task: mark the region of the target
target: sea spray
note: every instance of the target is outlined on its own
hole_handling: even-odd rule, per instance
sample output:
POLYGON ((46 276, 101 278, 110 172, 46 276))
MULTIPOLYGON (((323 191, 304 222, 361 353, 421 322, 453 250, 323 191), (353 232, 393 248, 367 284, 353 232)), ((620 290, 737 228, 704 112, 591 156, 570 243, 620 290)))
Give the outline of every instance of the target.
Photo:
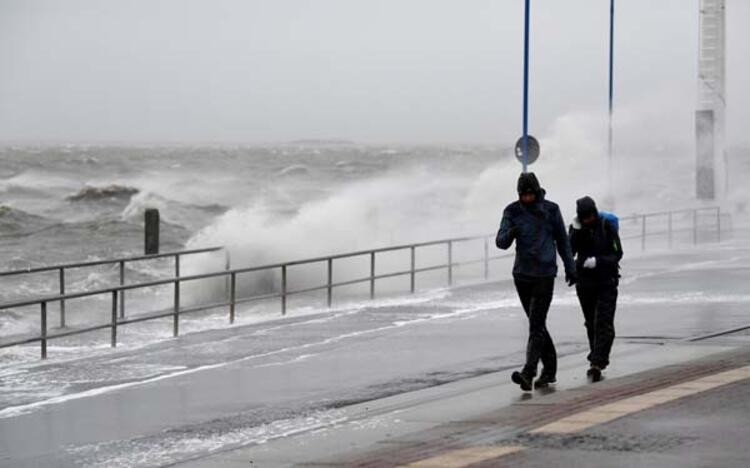
MULTIPOLYGON (((380 247, 401 243, 429 240, 467 233, 467 225, 456 222, 468 183, 466 178, 445 174, 434 174, 422 167, 407 172, 395 173, 346 186, 325 199, 303 204, 293 216, 280 219, 261 202, 230 210, 191 239, 187 246, 222 245, 229 249, 233 266, 239 267, 265 264, 380 247)), ((243 294, 279 289, 278 270, 259 277, 253 284, 243 283, 243 294)), ((291 277, 291 288, 300 288, 320 285, 320 268, 311 267, 309 276, 300 272, 291 277)), ((337 276, 364 277, 369 271, 366 264, 355 265, 339 262, 336 269, 337 276)), ((378 264, 378 273, 385 272, 402 263, 402 259, 387 260, 385 255, 378 264)), ((215 262, 207 264, 192 264, 192 271, 205 271, 216 266, 215 262)))
MULTIPOLYGON (((489 164, 481 172, 462 172, 460 167, 452 167, 452 171, 433 169, 426 165, 355 182, 335 190, 327 197, 301 204, 295 213, 282 218, 261 199, 230 210, 191 238, 187 246, 223 245, 228 247, 234 267, 251 266, 460 235, 490 234, 497 228, 504 206, 516 198, 516 181, 521 168, 508 151, 498 151, 496 162, 489 164)), ((537 173, 549 199, 559 203, 568 222, 574 214, 575 199, 590 194, 603 204, 608 189, 604 118, 596 113, 572 112, 557 119, 541 137, 542 157, 531 169, 537 173)), ((620 215, 687 206, 692 202, 692 161, 681 152, 632 142, 620 144, 614 162, 615 178, 615 209, 620 215), (669 167, 668 174, 653 165, 655 156, 662 167, 669 167)), ((270 271, 240 285, 243 295, 279 290, 279 273, 270 271)), ((326 266, 320 265, 293 276, 291 289, 324 285, 326 266)), ((351 268, 341 261, 335 269, 337 277, 348 279, 365 277, 369 274, 366 261, 351 268)), ((408 251, 402 257, 378 263, 378 272, 408 268, 408 251)), ((625 117, 621 124, 629 132, 642 123, 637 117, 625 117)), ((195 262, 190 271, 201 272, 215 269, 217 264, 195 262)), ((434 264, 445 260, 445 253, 434 251, 434 264)), ((223 284, 211 289, 226 290, 223 284)))

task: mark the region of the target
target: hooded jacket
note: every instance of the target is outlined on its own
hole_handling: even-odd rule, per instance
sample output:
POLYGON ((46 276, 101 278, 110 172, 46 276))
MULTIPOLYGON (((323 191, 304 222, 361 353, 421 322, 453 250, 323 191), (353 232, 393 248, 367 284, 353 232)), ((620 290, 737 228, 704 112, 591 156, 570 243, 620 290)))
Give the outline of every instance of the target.
POLYGON ((604 281, 614 278, 619 278, 619 263, 623 255, 622 245, 617 230, 608 222, 600 217, 594 200, 589 197, 585 197, 577 200, 577 216, 570 227, 569 232, 570 243, 573 255, 577 255, 576 264, 578 268, 580 282, 593 281, 604 281), (596 257, 596 268, 588 269, 582 267, 583 262, 590 257, 596 257), (596 221, 589 227, 583 225, 580 220, 591 215, 595 216, 596 221))
POLYGON ((507 250, 515 240, 516 246, 516 255, 513 270, 514 278, 533 278, 555 277, 558 269, 556 257, 558 253, 563 261, 566 274, 575 277, 576 270, 563 219, 558 205, 545 199, 546 192, 540 186, 534 173, 526 173, 519 176, 518 187, 519 194, 531 192, 536 193, 536 201, 528 206, 519 201, 513 202, 505 208, 496 238, 496 244, 499 249, 507 250))

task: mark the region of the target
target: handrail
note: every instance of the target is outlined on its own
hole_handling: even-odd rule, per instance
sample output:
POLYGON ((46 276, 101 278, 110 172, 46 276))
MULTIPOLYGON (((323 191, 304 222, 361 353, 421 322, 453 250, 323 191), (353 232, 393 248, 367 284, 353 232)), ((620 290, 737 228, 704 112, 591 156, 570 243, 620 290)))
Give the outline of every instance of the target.
MULTIPOLYGON (((79 268, 109 264, 115 264, 123 261, 128 262, 157 259, 177 256, 212 252, 226 249, 222 246, 216 246, 189 250, 174 251, 163 253, 106 259, 83 262, 49 265, 38 267, 31 267, 23 269, 0 271, 0 277, 24 274, 29 274, 63 269, 79 268)), ((405 244, 375 249, 365 250, 304 260, 286 263, 291 265, 327 260, 328 258, 337 259, 362 255, 372 252, 379 253, 388 251, 401 250, 407 247, 421 247, 442 244, 449 240, 456 242, 481 239, 486 236, 467 236, 469 237, 449 238, 412 244, 405 244)), ((654 217, 672 214, 690 213, 694 211, 714 211, 718 207, 701 207, 693 209, 686 209, 630 215, 620 217, 621 221, 640 219, 644 217, 654 217)))
POLYGON ((148 260, 194 254, 213 252, 223 250, 225 247, 211 247, 188 250, 177 251, 154 254, 124 257, 62 264, 49 265, 38 267, 31 267, 23 269, 0 271, 0 277, 44 272, 64 269, 79 268, 112 264, 123 262, 130 262, 148 260))
MULTIPOLYGON (((258 266, 229 269, 215 272, 186 276, 175 277, 147 282, 101 288, 97 290, 91 290, 6 303, 0 303, 0 310, 38 304, 42 302, 56 302, 61 300, 72 299, 109 293, 171 284, 179 281, 183 282, 226 276, 232 274, 240 274, 280 268, 284 266, 295 266, 353 257, 400 250, 446 244, 453 242, 463 242, 494 237, 496 235, 492 234, 487 236, 469 236, 436 240, 371 249, 326 256, 314 257, 293 261, 272 263, 258 266)), ((689 209, 652 213, 622 217, 621 220, 635 219, 681 213, 710 210, 718 210, 717 206, 704 208, 689 209)), ((160 254, 150 256, 128 257, 132 259, 145 259, 222 250, 224 247, 212 247, 208 248, 160 254)), ((101 261, 105 263, 117 263, 125 259, 117 259, 109 261, 101 261)), ((503 258, 513 255, 509 254, 496 257, 494 258, 503 258)), ((62 266, 49 267, 50 270, 58 269, 62 266)), ((627 238, 641 238, 640 235, 627 238)))
POLYGON ((688 208, 664 211, 628 215, 618 218, 621 220, 639 219, 643 217, 648 217, 667 216, 669 215, 689 213, 705 211, 715 211, 720 210, 720 207, 712 206, 706 207, 688 208))
MULTIPOLYGON (((408 249, 413 246, 417 247, 446 244, 450 242, 458 242, 483 239, 488 236, 474 236, 470 237, 455 238, 390 247, 359 251, 325 257, 317 257, 301 260, 268 264, 258 266, 237 268, 193 275, 176 277, 132 284, 111 286, 92 290, 69 293, 61 295, 43 296, 38 298, 5 303, 0 303, 0 310, 35 305, 45 302, 54 302, 98 295, 166 285, 178 282, 184 282, 221 277, 230 275, 277 269, 283 267, 293 266, 323 262, 329 259, 337 259, 368 255, 374 253, 408 249)), ((513 253, 490 258, 495 259, 513 256, 513 253)), ((287 294, 293 294, 295 291, 287 291, 287 294)), ((440 266, 447 269, 448 264, 440 266)), ((328 286, 323 286, 318 289, 324 289, 328 286)), ((454 261, 453 266, 458 264, 454 261)))
MULTIPOLYGON (((22 269, 0 272, 0 277, 5 277, 54 271, 58 271, 58 284, 60 296, 66 294, 66 270, 103 265, 119 265, 119 284, 124 286, 126 279, 126 264, 133 262, 159 259, 164 258, 174 258, 175 277, 180 277, 180 261, 181 257, 189 255, 214 252, 224 250, 226 254, 226 268, 229 268, 230 259, 225 247, 207 247, 203 248, 133 256, 69 263, 22 269)), ((60 308, 59 320, 61 328, 66 326, 66 306, 65 299, 60 299, 60 308)), ((124 318, 125 310, 125 296, 123 292, 119 300, 119 308, 120 318, 124 318)))
POLYGON ((413 247, 418 248, 445 244, 449 242, 462 242, 483 239, 487 237, 493 237, 496 235, 492 234, 487 236, 473 236, 452 238, 448 238, 432 241, 428 241, 410 244, 403 244, 399 245, 351 252, 326 256, 316 257, 301 260, 285 262, 268 266, 266 269, 283 265, 291 266, 326 261, 329 259, 339 259, 365 255, 373 253, 380 253, 407 249, 413 247))
MULTIPOLYGON (((179 256, 223 250, 223 246, 160 254, 41 267, 35 271, 61 270, 61 285, 65 285, 62 269, 113 263, 120 263, 121 280, 120 284, 92 290, 66 293, 62 286, 60 294, 15 301, 0 304, 0 310, 41 304, 41 335, 34 337, 26 337, 10 342, 0 342, 0 348, 36 342, 41 342, 42 359, 47 357, 47 340, 111 328, 111 346, 117 346, 117 326, 173 316, 174 337, 179 335, 179 315, 228 306, 230 323, 235 322, 235 305, 252 301, 276 298, 281 298, 281 313, 285 315, 287 297, 296 294, 327 290, 328 307, 331 306, 333 288, 370 282, 370 298, 374 297, 376 280, 410 275, 410 291, 415 292, 415 274, 447 269, 449 286, 453 284, 453 268, 459 266, 484 264, 484 278, 488 278, 490 261, 513 257, 512 253, 489 256, 489 243, 495 234, 480 236, 467 236, 377 248, 261 265, 230 269, 228 262, 225 270, 180 277, 179 256), (111 323, 51 334, 47 333, 47 303, 60 302, 61 327, 64 327, 64 305, 66 300, 96 296, 110 293, 112 300, 111 323), (170 309, 153 312, 126 319, 124 315, 125 291, 165 285, 174 285, 174 306, 170 309), (218 303, 182 308, 180 302, 180 287, 183 282, 223 277, 227 279, 227 300, 218 303), (123 262, 158 258, 175 257, 175 277, 132 284, 123 284, 123 262), (238 298, 236 285, 237 275, 266 270, 280 270, 281 276, 280 291, 238 298), (327 262, 327 281, 323 285, 294 290, 287 289, 287 271, 290 266, 327 262), (333 281, 333 260, 369 255, 370 261, 370 276, 338 282, 333 281), (410 250, 411 264, 409 269, 393 272, 376 274, 375 264, 376 253, 410 250), (416 248, 447 245, 447 263, 417 268, 415 260, 416 248), (483 258, 475 260, 455 261, 452 254, 454 243, 483 240, 483 258)), ((669 216, 669 245, 672 245, 672 233, 692 230, 694 243, 698 241, 698 213, 702 211, 715 211, 717 240, 721 240, 721 212, 719 207, 703 207, 621 217, 622 221, 641 220, 641 234, 633 238, 640 238, 645 251, 646 237, 655 233, 647 233, 646 219, 659 216, 669 216), (673 229, 672 222, 674 215, 692 213, 692 228, 673 229)), ((6 276, 14 272, 4 272, 6 276)))

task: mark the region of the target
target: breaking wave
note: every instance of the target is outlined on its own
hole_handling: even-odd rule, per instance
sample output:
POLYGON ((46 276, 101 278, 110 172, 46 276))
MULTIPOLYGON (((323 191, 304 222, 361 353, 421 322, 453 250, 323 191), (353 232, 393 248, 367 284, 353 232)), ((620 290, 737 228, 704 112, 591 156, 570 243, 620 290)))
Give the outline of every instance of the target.
POLYGON ((82 201, 120 200, 128 200, 132 197, 140 192, 138 188, 121 185, 113 184, 105 186, 86 186, 76 193, 68 196, 66 200, 75 202, 82 201))
POLYGON ((179 202, 150 191, 142 191, 132 196, 121 214, 122 221, 134 222, 139 221, 144 215, 146 209, 151 208, 159 209, 161 217, 165 222, 194 231, 204 226, 216 217, 226 212, 230 208, 217 203, 203 205, 179 202))

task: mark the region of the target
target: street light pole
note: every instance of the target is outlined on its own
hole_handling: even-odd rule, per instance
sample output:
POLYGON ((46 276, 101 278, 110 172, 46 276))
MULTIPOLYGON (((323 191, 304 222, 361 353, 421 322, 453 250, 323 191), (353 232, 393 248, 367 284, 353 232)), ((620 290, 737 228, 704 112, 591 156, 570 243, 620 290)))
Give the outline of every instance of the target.
POLYGON ((614 86, 614 16, 615 0, 610 0, 610 20, 609 43, 609 82, 608 105, 608 172, 608 199, 609 209, 614 210, 614 199, 613 148, 613 108, 614 86))
POLYGON ((523 141, 523 172, 526 173, 528 166, 529 145, 528 130, 528 100, 529 78, 529 45, 530 23, 530 0, 525 0, 525 7, 524 40, 524 63, 523 86, 523 131, 522 135, 523 141))

